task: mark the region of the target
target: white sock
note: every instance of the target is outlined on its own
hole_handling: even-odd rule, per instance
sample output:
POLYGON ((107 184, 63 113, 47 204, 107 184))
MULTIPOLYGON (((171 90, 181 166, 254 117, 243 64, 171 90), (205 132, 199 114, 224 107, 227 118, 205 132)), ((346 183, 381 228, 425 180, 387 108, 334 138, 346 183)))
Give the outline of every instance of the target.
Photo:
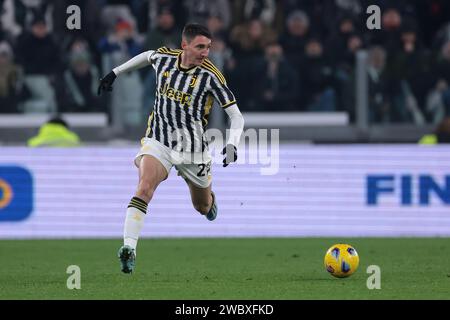
POLYGON ((124 229, 124 245, 128 245, 134 249, 136 255, 136 250, 137 244, 142 227, 143 227, 146 214, 145 213, 147 209, 147 204, 142 200, 136 197, 131 200, 127 209, 125 222, 124 229))

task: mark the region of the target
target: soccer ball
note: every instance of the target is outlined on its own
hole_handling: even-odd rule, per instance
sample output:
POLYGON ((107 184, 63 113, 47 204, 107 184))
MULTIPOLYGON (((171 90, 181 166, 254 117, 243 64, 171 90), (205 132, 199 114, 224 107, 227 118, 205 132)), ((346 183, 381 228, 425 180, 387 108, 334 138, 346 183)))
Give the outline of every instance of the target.
POLYGON ((359 263, 359 257, 357 251, 351 245, 345 244, 335 244, 328 249, 325 255, 324 260, 324 264, 327 271, 332 275, 336 277, 341 278, 347 277, 353 274, 357 270, 359 263))

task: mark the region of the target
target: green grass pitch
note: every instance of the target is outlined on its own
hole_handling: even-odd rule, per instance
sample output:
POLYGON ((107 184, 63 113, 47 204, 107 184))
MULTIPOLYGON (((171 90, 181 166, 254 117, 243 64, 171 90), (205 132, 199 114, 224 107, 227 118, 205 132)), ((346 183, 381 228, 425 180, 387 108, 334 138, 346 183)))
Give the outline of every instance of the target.
POLYGON ((296 238, 226 239, 205 238, 201 239, 143 239, 139 241, 135 273, 131 275, 121 274, 116 254, 122 240, 0 240, 0 299, 153 299, 157 300, 188 299, 200 300, 243 299, 297 300, 310 299, 450 299, 450 238, 401 238, 397 239, 375 238, 330 239, 322 238, 296 238), (341 242, 352 244, 360 254, 360 267, 353 276, 343 279, 334 278, 326 272, 323 266, 323 256, 329 246, 341 242), (366 272, 368 265, 378 265, 381 269, 381 290, 369 290, 366 285, 369 276, 366 272), (66 271, 69 265, 78 265, 81 270, 81 290, 68 290, 66 284, 69 275, 66 271))

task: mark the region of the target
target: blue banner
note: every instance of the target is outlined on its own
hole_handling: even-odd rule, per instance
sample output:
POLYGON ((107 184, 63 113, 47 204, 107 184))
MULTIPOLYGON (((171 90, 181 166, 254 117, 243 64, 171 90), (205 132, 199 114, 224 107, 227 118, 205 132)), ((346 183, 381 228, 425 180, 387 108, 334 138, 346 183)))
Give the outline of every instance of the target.
POLYGON ((32 212, 33 208, 33 181, 30 173, 26 168, 15 166, 0 166, 0 221, 19 221, 27 219, 32 212))

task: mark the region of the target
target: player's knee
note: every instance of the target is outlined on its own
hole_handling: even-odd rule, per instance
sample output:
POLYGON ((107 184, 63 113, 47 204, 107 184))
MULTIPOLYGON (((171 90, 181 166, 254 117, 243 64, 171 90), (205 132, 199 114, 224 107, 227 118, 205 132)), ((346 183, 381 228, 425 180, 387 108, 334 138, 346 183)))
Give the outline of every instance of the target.
POLYGON ((193 204, 196 211, 200 212, 201 214, 205 215, 209 212, 210 206, 210 204, 206 202, 198 202, 193 204))
POLYGON ((145 181, 141 181, 138 186, 137 194, 140 195, 145 198, 149 201, 152 199, 154 192, 154 187, 149 183, 145 181))

